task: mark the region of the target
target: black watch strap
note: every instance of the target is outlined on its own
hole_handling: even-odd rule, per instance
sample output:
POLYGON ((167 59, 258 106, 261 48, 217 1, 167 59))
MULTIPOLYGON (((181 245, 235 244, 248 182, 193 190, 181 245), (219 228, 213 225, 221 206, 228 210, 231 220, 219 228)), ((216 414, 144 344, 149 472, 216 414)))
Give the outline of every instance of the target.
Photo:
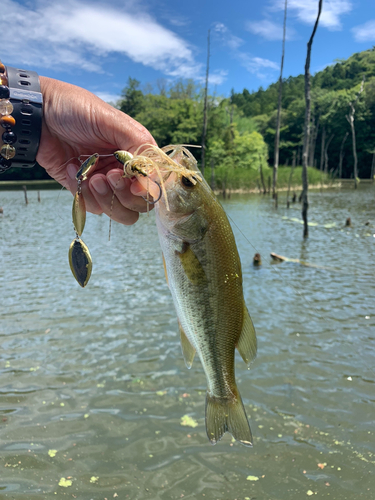
POLYGON ((17 135, 17 140, 13 145, 16 150, 16 154, 12 159, 12 167, 30 168, 34 166, 36 162, 36 157, 39 145, 42 125, 42 104, 43 102, 38 74, 33 71, 18 69, 7 66, 6 69, 10 94, 10 100, 13 106, 13 110, 12 115, 16 122, 12 130, 17 135))

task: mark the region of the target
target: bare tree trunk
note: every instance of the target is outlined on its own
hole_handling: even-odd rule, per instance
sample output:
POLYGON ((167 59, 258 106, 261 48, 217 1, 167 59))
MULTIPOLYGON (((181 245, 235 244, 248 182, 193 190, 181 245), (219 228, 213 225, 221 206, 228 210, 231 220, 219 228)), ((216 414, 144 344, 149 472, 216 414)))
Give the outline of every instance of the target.
POLYGON ((324 162, 324 172, 327 173, 328 171, 328 150, 330 143, 332 140, 334 136, 334 134, 332 134, 328 140, 325 147, 324 154, 325 161, 324 162))
POLYGON ((343 139, 340 147, 339 166, 339 177, 341 180, 342 176, 342 167, 343 163, 344 153, 343 151, 345 142, 349 134, 349 132, 346 132, 343 139))
POLYGON ((290 206, 289 198, 291 183, 292 177, 294 172, 295 164, 295 156, 294 154, 293 162, 289 178, 288 183, 287 200, 287 208, 291 207, 290 206))
POLYGON ((202 139, 202 148, 201 167, 202 175, 204 175, 205 165, 206 134, 207 132, 207 109, 208 87, 209 68, 210 48, 210 30, 208 30, 207 53, 206 79, 205 85, 204 104, 203 128, 202 139))
POLYGON ((310 166, 314 166, 315 154, 316 144, 319 128, 320 122, 319 124, 320 118, 320 114, 317 119, 314 123, 314 129, 312 134, 311 147, 309 150, 309 158, 308 165, 310 166))
POLYGON ((24 193, 25 199, 25 203, 28 204, 27 189, 28 188, 24 185, 22 186, 24 193))
POLYGON ((265 184, 263 172, 262 163, 261 155, 259 154, 259 166, 261 182, 263 189, 263 194, 266 194, 267 192, 266 186, 265 184))
POLYGON ((277 190, 277 173, 279 161, 279 147, 280 133, 281 111, 282 89, 282 78, 284 61, 285 49, 286 26, 287 6, 287 0, 285 0, 284 15, 283 35, 282 52, 280 73, 279 84, 278 102, 277 119, 275 139, 274 154, 273 180, 273 196, 274 198, 277 190))
POLYGON ((321 172, 324 168, 324 156, 325 146, 326 130, 324 125, 322 133, 321 146, 321 151, 320 166, 320 170, 321 172))
POLYGON ((311 37, 307 45, 307 53, 305 67, 305 100, 306 104, 304 126, 303 154, 302 173, 302 183, 303 187, 302 196, 302 217, 304 224, 303 236, 308 238, 308 222, 307 218, 308 208, 308 167, 307 163, 308 157, 308 149, 310 129, 311 98, 310 88, 311 86, 310 77, 310 70, 311 50, 314 37, 317 29, 322 8, 323 0, 319 0, 318 13, 311 37))
POLYGON ((292 167, 295 168, 296 164, 296 152, 294 149, 293 154, 292 167))
POLYGON ((354 123, 355 105, 359 98, 359 97, 363 90, 364 86, 365 76, 363 78, 360 90, 357 95, 355 101, 349 103, 350 109, 349 115, 346 115, 346 118, 350 125, 352 134, 352 142, 354 162, 354 172, 353 170, 354 178, 354 186, 356 190, 358 186, 358 163, 356 147, 356 140, 354 123))
POLYGON ((375 178, 375 149, 373 153, 373 154, 371 170, 371 179, 374 184, 375 178))

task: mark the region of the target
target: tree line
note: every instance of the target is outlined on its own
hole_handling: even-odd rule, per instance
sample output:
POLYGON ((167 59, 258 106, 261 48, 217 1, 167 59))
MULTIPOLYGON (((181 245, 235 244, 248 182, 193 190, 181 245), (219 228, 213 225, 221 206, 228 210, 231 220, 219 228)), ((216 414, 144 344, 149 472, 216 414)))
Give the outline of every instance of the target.
MULTIPOLYGON (((354 121, 358 158, 358 175, 361 179, 370 177, 375 161, 375 48, 351 56, 346 61, 338 61, 312 76, 311 105, 311 125, 308 165, 340 177, 352 178, 354 161, 351 137, 351 129, 347 117, 350 113, 350 104, 356 100, 354 121), (364 78, 363 93, 356 99, 364 78)), ((208 96, 206 151, 205 163, 209 178, 212 165, 218 179, 228 178, 236 187, 243 182, 247 172, 265 170, 274 163, 274 147, 277 116, 278 92, 278 81, 265 89, 249 92, 246 88, 241 92, 232 92, 228 98, 213 94, 208 96)), ((160 147, 169 144, 201 145, 204 104, 204 89, 190 80, 179 80, 169 84, 163 80, 158 81, 155 87, 148 85, 142 87, 139 81, 130 77, 116 106, 148 128, 160 147)), ((283 78, 280 124, 280 165, 301 165, 305 108, 304 93, 304 76, 283 78)), ((11 169, 2 176, 3 180, 13 179, 48 178, 44 170, 40 168, 29 170, 11 169)), ((198 148, 194 153, 199 162, 202 156, 198 148)))

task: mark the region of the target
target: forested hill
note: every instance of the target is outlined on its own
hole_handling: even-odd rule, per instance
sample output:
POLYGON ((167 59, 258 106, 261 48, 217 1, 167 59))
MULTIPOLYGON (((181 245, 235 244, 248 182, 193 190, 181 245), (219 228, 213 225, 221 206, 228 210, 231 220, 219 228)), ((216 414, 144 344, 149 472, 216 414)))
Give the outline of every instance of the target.
MULTIPOLYGON (((369 177, 372 163, 372 154, 375 148, 375 48, 353 55, 346 60, 338 61, 312 76, 312 141, 310 145, 310 162, 329 171, 338 169, 340 161, 340 148, 342 152, 342 169, 343 177, 351 177, 353 163, 352 144, 349 124, 345 116, 349 113, 349 102, 354 101, 360 89, 363 78, 365 78, 364 89, 356 104, 355 124, 360 177, 369 177)), ((291 163, 295 151, 298 162, 301 156, 301 151, 304 116, 304 75, 284 79, 282 95, 282 117, 280 163, 291 163)), ((245 88, 241 94, 232 92, 231 101, 245 116, 254 118, 260 131, 264 137, 269 149, 269 160, 272 165, 276 119, 277 98, 279 85, 277 81, 268 87, 251 93, 245 88)))
MULTIPOLYGON (((375 50, 374 49, 354 54, 349 59, 338 61, 312 76, 312 89, 339 90, 350 89, 354 86, 360 84, 364 74, 367 81, 375 76, 375 50)), ((272 84, 265 90, 261 88, 257 91, 251 93, 245 88, 242 93, 232 93, 232 102, 242 109, 246 116, 253 116, 270 113, 276 109, 279 83, 277 82, 272 84)), ((293 100, 304 98, 304 74, 296 77, 291 77, 284 79, 283 84, 282 107, 286 110, 293 100)))

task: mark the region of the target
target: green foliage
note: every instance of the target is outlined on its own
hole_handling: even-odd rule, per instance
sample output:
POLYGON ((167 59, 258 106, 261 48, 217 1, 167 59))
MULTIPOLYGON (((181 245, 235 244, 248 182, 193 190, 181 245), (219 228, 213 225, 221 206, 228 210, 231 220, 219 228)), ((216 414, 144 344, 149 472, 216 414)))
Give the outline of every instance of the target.
MULTIPOLYGON (((214 166, 215 172, 216 184, 218 188, 223 188, 224 185, 233 189, 244 188, 250 188, 259 176, 259 170, 261 165, 264 170, 270 170, 267 163, 267 147, 261 135, 257 131, 249 132, 239 133, 234 125, 229 130, 230 133, 225 138, 212 141, 209 152, 214 166)), ((212 174, 207 173, 208 177, 212 174)))
POLYGON ((119 103, 119 109, 130 116, 134 117, 135 116, 144 109, 145 105, 144 100, 144 96, 141 90, 139 89, 140 83, 138 80, 129 77, 127 86, 124 89, 122 93, 122 98, 119 103))
MULTIPOLYGON (((369 177, 371 168, 372 155, 375 145, 375 50, 368 50, 351 56, 347 61, 338 61, 312 77, 312 132, 317 133, 316 140, 312 145, 316 165, 324 164, 325 155, 322 146, 323 130, 326 142, 330 139, 329 147, 327 151, 328 160, 327 171, 338 170, 341 143, 350 127, 346 117, 350 110, 349 103, 355 101, 364 75, 366 80, 364 90, 355 106, 355 124, 359 172, 360 177, 369 177)), ((292 162, 293 154, 303 142, 303 135, 305 104, 304 97, 304 79, 302 75, 283 80, 283 87, 280 144, 280 163, 292 162)), ((264 138, 269 150, 270 163, 273 163, 278 82, 271 85, 265 90, 261 88, 257 91, 251 93, 246 90, 238 94, 232 92, 231 100, 245 116, 253 118, 264 138)), ((351 177, 353 170, 353 156, 351 134, 344 144, 343 177, 351 177)))
POLYGON ((135 115, 135 119, 144 125, 151 133, 157 142, 159 146, 182 143, 196 144, 200 140, 202 117, 202 110, 199 102, 187 98, 177 99, 172 99, 162 95, 147 94, 144 98, 145 106, 143 110, 135 115))

